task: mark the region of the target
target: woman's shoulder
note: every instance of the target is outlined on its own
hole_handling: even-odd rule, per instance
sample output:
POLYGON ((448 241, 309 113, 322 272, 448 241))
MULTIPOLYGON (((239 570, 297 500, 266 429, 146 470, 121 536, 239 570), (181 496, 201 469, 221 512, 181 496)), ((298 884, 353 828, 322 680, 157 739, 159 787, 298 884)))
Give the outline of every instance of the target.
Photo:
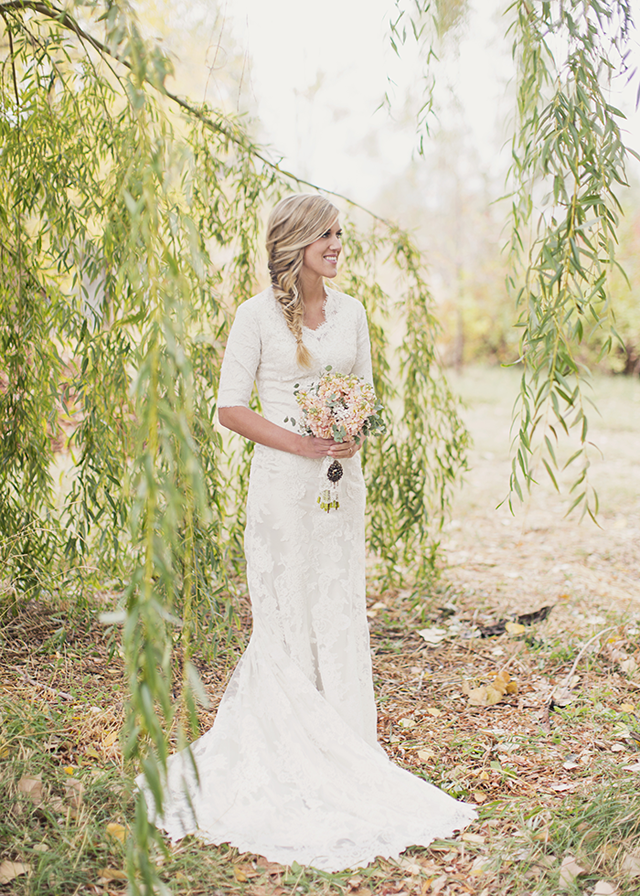
POLYGON ((235 314, 236 319, 246 321, 262 319, 266 313, 272 311, 274 304, 274 300, 272 288, 270 286, 265 289, 240 303, 237 308, 235 314))
POLYGON ((334 305, 336 311, 343 310, 358 315, 365 315, 365 310, 361 301, 350 295, 342 292, 332 287, 326 287, 328 298, 330 302, 334 305))
POLYGON ((273 300, 273 292, 270 286, 240 303, 237 308, 237 313, 242 311, 243 314, 257 313, 262 309, 272 304, 273 300))

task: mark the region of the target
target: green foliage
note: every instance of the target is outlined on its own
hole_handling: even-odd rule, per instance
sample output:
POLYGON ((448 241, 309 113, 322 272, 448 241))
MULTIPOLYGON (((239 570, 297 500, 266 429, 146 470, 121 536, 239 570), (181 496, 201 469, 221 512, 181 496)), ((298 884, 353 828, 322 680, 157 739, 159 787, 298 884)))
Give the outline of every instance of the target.
MULTIPOLYGON (((640 282, 640 216, 638 212, 638 189, 632 185, 630 195, 623 205, 625 217, 621 220, 618 230, 619 247, 617 255, 622 268, 616 267, 611 273, 609 280, 612 307, 615 311, 615 329, 619 339, 614 340, 610 352, 602 358, 601 365, 613 372, 636 376, 640 375, 640 297, 638 293, 640 282)), ((595 335, 591 350, 595 358, 600 355, 607 337, 601 332, 595 335)))
MULTIPOLYGON (((104 621, 122 624, 129 690, 124 757, 144 771, 160 807, 169 730, 177 726, 179 742, 185 743, 201 688, 189 656, 202 623, 224 637, 232 607, 225 595, 239 563, 250 448, 234 439, 224 443, 214 425, 216 384, 227 330, 234 306, 257 290, 263 211, 297 181, 270 162, 238 121, 168 93, 163 85, 170 64, 157 48, 144 42, 134 15, 124 3, 78 4, 64 11, 48 4, 6 0, 0 6, 7 46, 1 62, 0 279, 0 427, 3 434, 0 479, 1 534, 6 590, 34 589, 44 577, 71 572, 89 561, 122 583, 123 607, 104 621), (51 474, 63 446, 67 470, 58 489, 51 474), (175 649, 180 645, 180 702, 174 702, 175 649)), ((433 571, 434 541, 452 483, 464 462, 465 434, 432 352, 435 328, 419 256, 404 233, 376 220, 370 237, 350 229, 345 285, 367 304, 371 315, 377 386, 389 412, 389 436, 368 454, 367 475, 371 483, 370 541, 389 577, 428 575, 433 571), (406 343, 394 360, 383 322, 398 312, 406 324, 406 343), (397 305, 374 281, 377 264, 397 278, 397 305)), ((157 835, 139 795, 127 867, 133 895, 163 888, 149 854, 157 835)))
MULTIPOLYGON (((384 561, 387 579, 396 578, 406 570, 412 570, 418 579, 429 579, 433 574, 434 551, 425 551, 436 521, 438 529, 443 521, 451 490, 461 470, 465 468, 468 436, 456 411, 456 403, 439 368, 435 352, 438 329, 420 255, 405 234, 395 230, 391 250, 394 263, 404 275, 405 286, 398 296, 395 307, 404 324, 396 354, 397 370, 383 361, 377 365, 376 389, 383 402, 396 419, 386 434, 365 445, 370 501, 374 508, 369 523, 369 544, 384 561), (388 532, 396 532, 396 542, 389 543, 388 532)), ((381 338, 382 328, 373 326, 372 330, 373 354, 384 359, 388 354, 388 347, 381 338)), ((370 297, 375 315, 376 303, 381 297, 379 293, 370 297)))
POLYGON ((511 493, 521 497, 534 478, 538 460, 558 489, 556 448, 562 437, 574 436, 575 451, 564 466, 576 468, 569 507, 595 518, 598 498, 588 482, 588 423, 582 386, 585 373, 576 354, 578 345, 597 338, 605 355, 616 340, 609 283, 616 268, 616 246, 620 209, 618 191, 625 182, 625 162, 628 151, 619 132, 622 113, 607 102, 606 82, 623 71, 632 21, 630 5, 624 0, 607 4, 592 0, 572 0, 560 6, 554 3, 531 4, 520 0, 512 5, 514 49, 519 68, 518 91, 518 128, 514 139, 512 173, 515 183, 511 247, 515 270, 510 282, 520 309, 522 379, 519 400, 520 421, 511 473, 511 493))
MULTIPOLYGON (((415 43, 420 53, 423 64, 422 81, 422 100, 417 114, 419 139, 418 150, 420 154, 425 154, 424 135, 428 134, 431 121, 437 114, 434 93, 436 81, 434 71, 434 65, 438 58, 437 54, 450 37, 455 43, 461 25, 466 19, 469 4, 467 0, 394 0, 391 18, 389 22, 390 42, 395 53, 401 55, 402 49, 408 44, 415 43)), ((385 98, 386 105, 390 105, 388 94, 385 98)))

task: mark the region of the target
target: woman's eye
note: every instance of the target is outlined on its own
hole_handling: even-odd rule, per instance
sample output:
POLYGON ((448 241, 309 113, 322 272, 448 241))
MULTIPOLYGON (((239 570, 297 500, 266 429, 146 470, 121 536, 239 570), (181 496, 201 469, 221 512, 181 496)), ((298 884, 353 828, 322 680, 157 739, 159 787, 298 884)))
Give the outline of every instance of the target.
POLYGON ((340 229, 336 234, 336 235, 338 239, 342 239, 343 233, 342 229, 341 231, 340 229))

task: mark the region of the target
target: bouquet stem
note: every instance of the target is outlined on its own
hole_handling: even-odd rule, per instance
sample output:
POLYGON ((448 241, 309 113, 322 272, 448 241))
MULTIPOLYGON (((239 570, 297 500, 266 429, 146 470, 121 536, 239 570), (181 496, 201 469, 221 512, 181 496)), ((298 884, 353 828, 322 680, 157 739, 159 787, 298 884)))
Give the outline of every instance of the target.
POLYGON ((327 458, 322 466, 320 493, 317 500, 322 510, 329 512, 330 510, 339 508, 339 482, 343 475, 344 471, 340 461, 327 458))

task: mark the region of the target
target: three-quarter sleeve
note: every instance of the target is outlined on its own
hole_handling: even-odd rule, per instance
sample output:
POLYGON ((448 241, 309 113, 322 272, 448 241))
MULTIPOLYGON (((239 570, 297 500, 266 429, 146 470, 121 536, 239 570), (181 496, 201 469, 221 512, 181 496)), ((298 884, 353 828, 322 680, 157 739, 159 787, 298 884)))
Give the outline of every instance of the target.
POLYGON ((352 373, 372 384, 373 382, 370 340, 366 312, 363 305, 359 304, 356 329, 356 358, 352 371, 352 373))
POLYGON ((241 406, 248 408, 261 355, 261 342, 259 326, 252 303, 247 301, 238 307, 235 319, 230 331, 221 368, 217 402, 218 408, 241 406))

